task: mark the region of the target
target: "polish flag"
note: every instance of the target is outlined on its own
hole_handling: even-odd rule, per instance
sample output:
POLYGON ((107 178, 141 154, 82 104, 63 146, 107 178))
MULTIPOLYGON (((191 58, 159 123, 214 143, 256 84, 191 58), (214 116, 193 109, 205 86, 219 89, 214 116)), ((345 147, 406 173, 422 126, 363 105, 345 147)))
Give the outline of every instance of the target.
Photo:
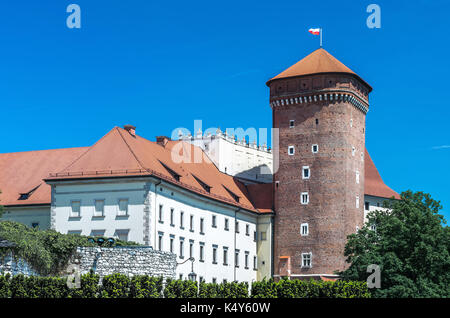
POLYGON ((310 33, 314 35, 320 35, 320 28, 311 28, 307 31, 310 33))

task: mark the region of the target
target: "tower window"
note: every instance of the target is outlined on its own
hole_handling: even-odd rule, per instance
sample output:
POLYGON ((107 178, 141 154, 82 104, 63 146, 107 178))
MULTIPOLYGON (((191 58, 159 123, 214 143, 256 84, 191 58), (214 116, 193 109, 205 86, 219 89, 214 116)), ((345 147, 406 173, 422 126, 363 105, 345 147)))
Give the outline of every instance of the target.
POLYGON ((361 151, 360 157, 361 155, 361 161, 364 161, 364 155, 361 151))
POLYGON ((316 125, 320 124, 319 123, 319 119, 316 118, 315 121, 316 125))
POLYGON ((308 223, 302 223, 300 229, 301 236, 307 236, 309 233, 309 227, 308 223))
POLYGON ((311 268, 312 266, 312 253, 302 253, 302 267, 305 268, 311 268))
POLYGON ((360 182, 360 174, 358 170, 356 172, 356 184, 359 184, 360 182))
POLYGON ((369 210, 370 206, 369 202, 366 201, 365 204, 365 210, 369 210))
POLYGON ((354 126, 353 125, 353 119, 351 119, 350 122, 350 127, 354 126))
POLYGON ((318 153, 319 149, 318 145, 317 144, 313 144, 315 145, 312 145, 312 153, 318 153))
POLYGON ((309 203, 309 196, 308 192, 302 192, 301 195, 301 204, 305 205, 309 203))
POLYGON ((356 156, 355 155, 356 150, 355 147, 352 147, 352 156, 356 156))
POLYGON ((359 208, 359 195, 357 195, 356 198, 356 208, 359 208))
POLYGON ((294 128, 295 121, 294 120, 290 120, 289 124, 289 128, 294 128))
POLYGON ((310 177, 310 170, 309 166, 303 166, 302 171, 302 178, 305 179, 309 179, 310 177))
POLYGON ((290 155, 294 155, 295 151, 295 150, 294 146, 289 146, 288 149, 288 154, 290 155))

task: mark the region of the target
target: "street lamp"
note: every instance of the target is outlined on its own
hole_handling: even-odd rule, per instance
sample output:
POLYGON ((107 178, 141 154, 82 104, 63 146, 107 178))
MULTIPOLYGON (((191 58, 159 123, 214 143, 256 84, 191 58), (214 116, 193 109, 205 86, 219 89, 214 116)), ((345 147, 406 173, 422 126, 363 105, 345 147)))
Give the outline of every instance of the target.
POLYGON ((196 281, 197 274, 194 271, 193 267, 195 259, 194 257, 191 257, 180 263, 177 263, 177 266, 186 263, 187 261, 191 261, 191 271, 188 275, 188 279, 191 281, 196 281))

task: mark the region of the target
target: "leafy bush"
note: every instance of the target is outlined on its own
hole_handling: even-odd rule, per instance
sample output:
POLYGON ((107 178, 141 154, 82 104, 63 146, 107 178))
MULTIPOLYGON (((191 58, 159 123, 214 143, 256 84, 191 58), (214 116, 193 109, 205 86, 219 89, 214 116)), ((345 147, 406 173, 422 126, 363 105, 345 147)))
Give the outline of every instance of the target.
POLYGON ((153 277, 145 275, 137 276, 132 277, 130 284, 130 293, 129 297, 134 298, 158 298, 162 297, 163 279, 162 277, 153 277))
POLYGON ((272 279, 266 280, 265 278, 261 281, 256 281, 252 283, 251 297, 254 298, 277 298, 277 283, 275 283, 272 279))
POLYGON ((237 282, 229 282, 231 283, 226 282, 219 285, 220 286, 219 290, 220 298, 245 298, 249 297, 248 292, 248 283, 246 282, 239 283, 237 282))
POLYGON ((8 274, 0 276, 0 298, 6 298, 10 297, 10 276, 11 275, 8 274))
POLYGON ((220 296, 219 285, 215 283, 206 283, 202 281, 199 285, 199 290, 198 297, 201 298, 220 298, 220 296))
POLYGON ((102 298, 127 298, 129 291, 130 280, 127 276, 123 274, 117 273, 103 277, 101 294, 102 298))
POLYGON ((13 298, 65 298, 69 296, 69 290, 66 284, 66 279, 57 277, 43 277, 33 276, 27 277, 21 274, 19 275, 13 276, 9 283, 10 287, 9 295, 13 298))
POLYGON ((166 285, 164 289, 164 298, 193 298, 197 297, 198 293, 198 289, 197 282, 186 280, 178 280, 166 279, 166 285))

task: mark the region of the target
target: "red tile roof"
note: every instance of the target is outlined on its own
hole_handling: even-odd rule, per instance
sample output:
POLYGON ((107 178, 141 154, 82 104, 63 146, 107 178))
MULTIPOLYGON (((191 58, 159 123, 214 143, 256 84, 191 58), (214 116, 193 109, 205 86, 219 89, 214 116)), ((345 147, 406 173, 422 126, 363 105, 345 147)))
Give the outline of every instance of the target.
POLYGON ((5 205, 14 205, 49 204, 51 199, 50 188, 43 180, 49 172, 55 169, 63 169, 89 148, 69 148, 67 149, 60 149, 0 154, 0 192, 0 204, 5 205), (19 200, 20 194, 28 193, 35 189, 27 200, 19 200))
POLYGON ((294 77, 301 76, 324 73, 345 73, 354 75, 369 87, 370 91, 372 90, 371 86, 368 84, 353 71, 338 60, 324 49, 321 48, 316 50, 298 62, 279 74, 268 81, 267 84, 268 85, 274 80, 284 78, 294 77))
POLYGON ((383 181, 369 154, 366 148, 365 153, 365 194, 367 195, 380 197, 385 198, 390 198, 395 197, 396 199, 400 199, 400 195, 388 187, 383 181))
POLYGON ((215 165, 211 162, 200 148, 182 141, 169 141, 164 146, 141 137, 135 134, 133 135, 121 128, 116 127, 85 152, 79 158, 63 169, 52 171, 46 180, 110 177, 143 176, 154 176, 201 195, 254 212, 272 212, 267 210, 261 211, 250 201, 247 187, 235 178, 220 172, 215 165))

